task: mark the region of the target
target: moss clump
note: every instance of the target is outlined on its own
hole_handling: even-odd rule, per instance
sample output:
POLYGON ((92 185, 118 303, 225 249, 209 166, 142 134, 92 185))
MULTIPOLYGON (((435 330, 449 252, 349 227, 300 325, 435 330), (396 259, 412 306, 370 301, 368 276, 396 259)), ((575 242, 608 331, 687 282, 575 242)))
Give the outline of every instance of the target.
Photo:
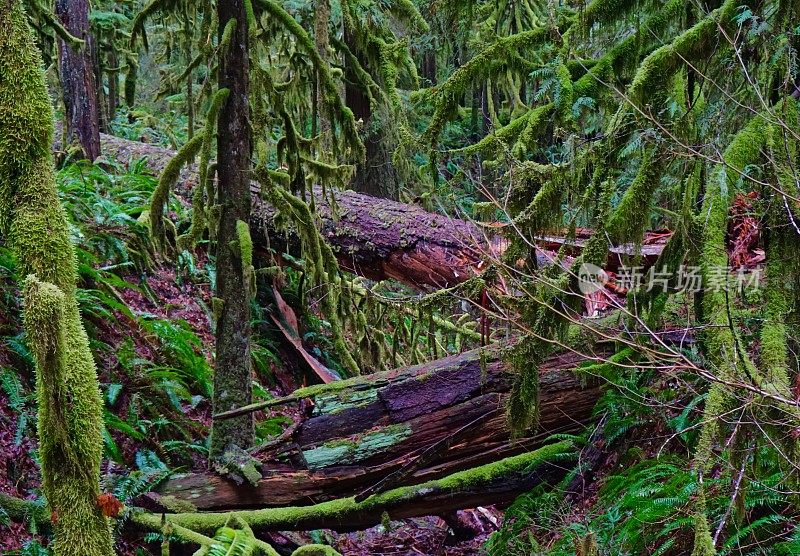
POLYGON ((193 208, 191 225, 187 233, 179 238, 177 243, 179 251, 192 247, 202 236, 211 217, 207 213, 207 206, 213 205, 215 201, 213 193, 213 166, 210 161, 219 111, 231 92, 227 89, 220 89, 212 98, 211 104, 207 113, 204 130, 197 137, 202 136, 202 144, 200 148, 199 177, 192 198, 192 204, 193 208), (204 204, 203 197, 205 192, 208 198, 204 204))
POLYGON ((51 153, 53 113, 47 93, 41 61, 19 2, 14 1, 0 13, 0 215, 0 229, 16 259, 20 276, 26 276, 24 292, 25 302, 24 322, 37 369, 38 431, 44 492, 50 509, 56 517, 54 551, 57 556, 109 556, 113 554, 112 540, 108 522, 97 505, 102 444, 102 402, 93 359, 76 300, 76 271, 75 252, 70 242, 67 220, 56 191, 51 153))
POLYGON ((639 244, 650 221, 653 197, 660 183, 662 165, 658 158, 658 153, 652 150, 648 150, 643 157, 635 179, 628 189, 624 193, 619 205, 612 214, 606 227, 613 239, 622 242, 630 241, 639 244))
POLYGON ((634 101, 641 103, 655 91, 665 91, 667 82, 672 75, 687 63, 693 64, 706 59, 712 46, 729 47, 730 43, 725 39, 719 40, 721 32, 730 32, 736 26, 735 17, 742 2, 735 0, 726 0, 723 5, 669 43, 652 52, 641 64, 630 87, 630 95, 634 101))

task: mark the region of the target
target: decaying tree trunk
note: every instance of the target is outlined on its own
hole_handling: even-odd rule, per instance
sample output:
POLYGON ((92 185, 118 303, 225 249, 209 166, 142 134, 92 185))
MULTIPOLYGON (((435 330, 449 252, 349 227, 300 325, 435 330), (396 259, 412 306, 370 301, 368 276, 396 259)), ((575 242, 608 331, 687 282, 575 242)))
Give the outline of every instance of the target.
POLYGON ((76 141, 81 147, 86 158, 93 161, 100 155, 100 141, 98 95, 98 89, 92 59, 92 39, 89 28, 89 0, 55 0, 55 12, 60 22, 70 34, 84 41, 83 45, 76 47, 67 43, 61 38, 57 38, 59 57, 59 70, 67 123, 67 132, 69 141, 76 141))
MULTIPOLYGON (((303 389, 281 402, 313 404, 313 412, 286 440, 258 450, 264 477, 256 487, 242 486, 210 473, 171 478, 160 490, 160 495, 188 502, 200 510, 253 508, 310 504, 361 493, 373 487, 367 494, 440 478, 465 469, 497 461, 527 451, 541 444, 541 440, 552 433, 578 431, 589 419, 600 390, 598 384, 584 383, 574 369, 588 357, 566 351, 543 362, 541 369, 540 426, 527 436, 512 440, 506 424, 505 404, 513 377, 512 372, 496 352, 489 352, 483 373, 479 349, 426 364, 303 389), (386 478, 402 469, 402 473, 386 478)), ((476 503, 494 504, 490 491, 476 503)))
MULTIPOLYGON (((322 232, 334 250, 342 267, 355 273, 376 280, 391 278, 417 289, 430 290, 454 286, 480 273, 487 253, 500 253, 503 243, 470 222, 428 212, 418 206, 372 197, 352 191, 334 191, 336 211, 323 196, 319 187, 314 192, 322 232)), ((157 175, 176 154, 173 150, 102 134, 102 154, 125 164, 132 164, 145 157, 147 167, 157 175)), ((258 184, 252 183, 252 207, 250 226, 256 261, 268 246, 278 247, 284 235, 276 232, 274 225, 275 210, 260 197, 258 184)), ((174 193, 187 203, 191 203, 191 193, 197 182, 197 166, 190 165, 182 171, 174 193)), ((612 269, 619 266, 620 256, 634 253, 634 246, 619 246, 611 249, 609 264, 612 269)), ((643 247, 645 265, 653 262, 665 244, 663 240, 643 247)), ((558 249, 565 242, 565 238, 541 238, 542 249, 558 249)), ((570 253, 577 254, 583 246, 584 240, 579 236, 571 245, 570 253)), ((542 265, 547 265, 551 257, 542 252, 539 258, 542 265)))
MULTIPOLYGON (((219 66, 219 88, 228 90, 229 94, 220 111, 218 123, 218 174, 217 202, 220 206, 220 214, 217 230, 216 287, 215 312, 217 316, 216 333, 216 352, 213 397, 214 412, 222 412, 249 402, 252 396, 252 378, 250 350, 250 308, 253 250, 248 224, 251 208, 250 179, 251 141, 248 93, 249 87, 247 14, 244 0, 220 0, 217 6, 219 21, 219 37, 221 41, 227 25, 231 23, 236 25, 230 45, 223 50, 219 66)), ((227 421, 213 421, 209 453, 212 459, 222 456, 228 446, 234 445, 240 448, 249 448, 255 437, 252 415, 246 415, 227 421)))

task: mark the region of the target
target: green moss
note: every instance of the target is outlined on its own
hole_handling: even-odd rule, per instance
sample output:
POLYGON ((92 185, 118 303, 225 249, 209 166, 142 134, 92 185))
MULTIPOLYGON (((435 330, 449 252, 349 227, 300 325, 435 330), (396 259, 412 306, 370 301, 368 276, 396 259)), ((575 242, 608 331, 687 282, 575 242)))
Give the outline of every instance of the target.
POLYGON ((50 515, 45 506, 41 501, 19 499, 4 493, 0 493, 0 510, 9 518, 15 521, 26 522, 31 522, 37 527, 47 527, 50 523, 50 515))
POLYGON ((165 230, 164 212, 169 200, 169 196, 172 188, 177 181, 183 167, 191 162, 197 154, 204 142, 205 136, 208 131, 207 129, 196 135, 181 148, 175 156, 171 159, 162 172, 157 186, 152 195, 149 209, 151 237, 157 249, 164 251, 167 245, 165 230))
POLYGON ((160 497, 158 501, 170 512, 175 513, 184 513, 197 511, 197 507, 187 500, 179 499, 172 495, 166 495, 160 497))
POLYGON ((738 0, 726 0, 721 7, 715 10, 692 27, 682 33, 671 42, 655 50, 642 61, 630 87, 630 94, 633 100, 640 103, 652 98, 654 93, 668 90, 667 84, 672 75, 687 63, 696 64, 707 59, 711 51, 720 47, 729 48, 731 42, 721 34, 732 32, 736 27, 735 17, 742 3, 738 0))
POLYGON ((423 139, 432 145, 436 143, 445 123, 449 120, 454 111, 456 101, 473 83, 489 79, 507 69, 507 63, 511 60, 515 60, 513 54, 520 50, 531 48, 540 45, 550 37, 550 30, 543 28, 538 28, 498 39, 495 43, 481 52, 456 70, 450 78, 437 89, 437 101, 435 111, 428 128, 423 135, 423 139))
POLYGON ((303 455, 310 469, 315 469, 340 465, 356 464, 382 452, 387 448, 396 444, 411 436, 412 430, 406 425, 389 425, 366 433, 357 437, 329 442, 319 447, 304 451, 303 455))
POLYGON ((214 200, 212 193, 214 187, 210 182, 213 176, 211 161, 212 150, 219 111, 229 96, 230 91, 226 89, 221 89, 213 95, 207 115, 204 129, 197 137, 202 136, 202 144, 200 148, 199 176, 193 192, 192 201, 193 208, 191 225, 187 233, 180 237, 177 242, 179 251, 192 247, 201 237, 206 228, 209 218, 206 212, 207 207, 203 200, 203 194, 207 194, 209 204, 213 204, 214 200))
POLYGON ((620 243, 632 242, 638 245, 650 223, 650 219, 653 202, 653 197, 659 186, 663 166, 659 158, 659 153, 653 149, 648 149, 642 159, 636 177, 624 194, 618 206, 611 215, 606 227, 612 239, 620 243))
MULTIPOLYGON (((167 521, 199 532, 210 533, 223 526, 231 519, 240 519, 254 528, 277 530, 288 530, 308 520, 335 519, 347 514, 375 515, 378 519, 384 510, 391 511, 392 504, 422 500, 426 494, 437 491, 446 492, 456 496, 465 491, 478 491, 505 477, 532 472, 537 466, 551 462, 562 462, 576 457, 571 441, 562 441, 533 451, 504 459, 500 461, 453 474, 447 477, 418 485, 401 487, 384 493, 374 495, 359 503, 352 498, 339 499, 312 506, 277 508, 221 513, 198 513, 171 515, 166 516, 167 521)), ((162 530, 162 516, 141 512, 132 514, 132 520, 144 527, 154 530, 162 530)))
POLYGON ((139 62, 136 56, 132 54, 128 54, 126 57, 126 65, 124 85, 124 98, 127 106, 131 108, 134 106, 136 98, 136 88, 138 77, 139 62))
POLYGON ((695 533, 693 549, 690 556, 716 556, 717 553, 715 548, 706 514, 706 507, 704 490, 701 484, 696 505, 697 507, 694 518, 695 526, 695 533))
POLYGON ((20 276, 26 276, 24 292, 25 307, 24 322, 37 370, 38 432, 44 492, 51 510, 58 513, 53 547, 57 556, 110 556, 113 552, 109 524, 96 504, 102 448, 102 403, 94 362, 81 321, 76 298, 76 270, 75 253, 70 241, 67 219, 57 196, 51 153, 53 112, 47 94, 40 55, 36 49, 19 2, 13 1, 8 10, 0 11, 0 215, 0 227, 15 258, 20 276))
POLYGON ((292 556, 341 556, 341 554, 329 546, 323 545, 305 545, 295 550, 292 554, 292 556))

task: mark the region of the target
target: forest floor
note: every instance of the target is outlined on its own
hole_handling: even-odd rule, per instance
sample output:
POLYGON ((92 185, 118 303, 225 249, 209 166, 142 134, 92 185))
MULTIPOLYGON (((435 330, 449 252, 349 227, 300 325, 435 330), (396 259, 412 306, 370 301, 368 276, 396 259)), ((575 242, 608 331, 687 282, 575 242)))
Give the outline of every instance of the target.
MULTIPOLYGON (((481 554, 488 537, 502 522, 502 512, 493 507, 459 511, 453 518, 475 534, 469 539, 454 538, 447 523, 439 517, 416 518, 391 523, 388 532, 382 524, 364 531, 339 534, 328 530, 315 533, 346 556, 390 555, 463 556, 481 554)), ((202 350, 209 360, 214 347, 214 337, 209 325, 207 310, 211 302, 208 286, 178 279, 174 270, 164 267, 144 277, 136 276, 125 277, 132 284, 145 279, 147 287, 140 290, 127 289, 119 291, 121 296, 134 313, 147 314, 167 320, 185 322, 202 342, 202 350)), ((31 498, 29 493, 38 491, 40 475, 34 456, 36 450, 35 419, 32 409, 20 410, 20 405, 32 401, 28 399, 12 399, 0 389, 0 453, 5 456, 0 468, 0 492, 19 498, 31 498)), ((109 345, 111 349, 103 350, 97 360, 101 383, 108 384, 119 380, 119 362, 116 355, 128 339, 133 341, 137 357, 151 361, 158 360, 157 348, 135 322, 119 314, 119 320, 111 325, 97 322, 96 339, 109 345)), ((22 549, 26 542, 39 536, 25 524, 0 522, 0 554, 14 553, 22 549)), ((198 437, 210 424, 210 403, 204 401, 193 408, 187 406, 185 415, 197 424, 198 437)), ((133 461, 142 444, 112 429, 111 434, 119 446, 125 460, 133 461)), ((277 546, 313 542, 314 538, 308 533, 275 534, 273 541, 277 546)), ((17 354, 0 344, 0 367, 11 366, 17 354)), ((198 454, 187 471, 199 472, 207 469, 205 458, 198 454)), ((126 399, 115 403, 115 411, 121 419, 129 409, 126 399)), ((121 554, 135 554, 135 543, 124 542, 121 554)), ((119 473, 119 466, 108 462, 103 471, 110 474, 119 473)), ((283 413, 293 420, 299 419, 299 412, 289 408, 283 413)), ((274 396, 287 394, 277 386, 269 389, 274 396)))

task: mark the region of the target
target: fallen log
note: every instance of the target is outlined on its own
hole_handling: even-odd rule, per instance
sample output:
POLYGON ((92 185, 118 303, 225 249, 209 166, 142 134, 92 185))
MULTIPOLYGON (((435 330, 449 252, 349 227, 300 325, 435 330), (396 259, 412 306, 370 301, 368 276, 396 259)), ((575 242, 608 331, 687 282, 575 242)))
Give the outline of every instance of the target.
MULTIPOLYGON (((211 473, 175 476, 159 488, 147 503, 168 506, 187 501, 199 510, 256 508, 310 504, 363 493, 389 475, 409 466, 413 469, 392 479, 389 488, 437 479, 453 473, 529 451, 540 445, 544 438, 556 432, 575 432, 589 421, 600 390, 599 386, 578 376, 574 369, 581 364, 596 358, 566 351, 546 359, 541 366, 539 427, 520 438, 512 439, 503 412, 514 374, 495 351, 487 350, 485 369, 482 369, 480 349, 427 364, 370 375, 325 385, 310 386, 281 401, 273 401, 272 405, 311 400, 314 410, 287 441, 257 453, 263 462, 262 479, 256 487, 239 485, 211 473), (440 443, 447 449, 430 449, 440 443)), ((494 503, 488 494, 480 503, 494 503)))
MULTIPOLYGON (((336 211, 319 188, 313 188, 322 233, 336 254, 340 264, 345 269, 374 280, 393 279, 415 288, 425 290, 445 288, 458 284, 481 272, 487 253, 498 255, 504 248, 500 238, 486 233, 473 223, 425 211, 422 207, 368 196, 352 191, 333 191, 328 193, 335 198, 336 211)), ((131 165, 145 158, 147 168, 158 176, 176 153, 171 149, 101 134, 101 146, 103 155, 125 165, 131 165)), ((250 224, 256 255, 269 247, 271 235, 275 246, 277 237, 274 226, 275 210, 261 198, 259 184, 253 183, 251 187, 253 205, 250 224)), ((611 247, 607 270, 617 270, 622 259, 641 253, 644 267, 654 263, 664 246, 669 234, 655 233, 652 242, 645 241, 642 246, 625 245, 611 247)), ((559 237, 543 237, 535 239, 543 251, 537 254, 541 266, 552 264, 552 252, 564 247, 567 254, 575 256, 581 251, 590 232, 581 229, 576 238, 569 240, 559 237)), ((196 165, 190 165, 182 171, 174 193, 189 205, 198 178, 196 165)))
POLYGON ((343 531, 365 528, 381 523, 384 513, 394 520, 429 515, 441 515, 457 509, 485 504, 488 499, 495 504, 506 504, 538 484, 552 484, 561 479, 574 464, 577 454, 570 441, 561 441, 535 450, 417 485, 398 488, 372 496, 359 503, 351 497, 333 500, 314 505, 225 512, 186 512, 174 514, 135 512, 130 519, 139 526, 160 532, 166 521, 200 533, 211 534, 233 517, 243 520, 258 534, 274 531, 328 529, 343 531))
MULTIPOLYGON (((418 289, 435 289, 455 285, 480 272, 483 252, 490 244, 478 227, 466 221, 428 212, 418 206, 371 197, 351 191, 335 191, 336 215, 318 187, 314 192, 322 232, 334 250, 342 267, 363 276, 377 280, 392 278, 418 289)), ((144 158, 148 169, 158 176, 175 154, 174 150, 102 134, 101 147, 104 156, 125 165, 131 165, 144 158)), ((268 248, 270 233, 275 237, 273 221, 275 210, 261 198, 259 185, 253 183, 252 198, 251 232, 256 250, 268 248)), ((196 165, 190 165, 182 171, 174 193, 188 204, 198 178, 196 165)))

